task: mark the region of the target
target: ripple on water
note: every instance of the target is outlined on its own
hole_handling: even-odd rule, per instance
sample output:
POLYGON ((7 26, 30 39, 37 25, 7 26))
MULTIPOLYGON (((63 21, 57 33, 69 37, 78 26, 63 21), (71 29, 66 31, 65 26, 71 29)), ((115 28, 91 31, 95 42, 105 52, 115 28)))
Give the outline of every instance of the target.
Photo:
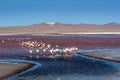
POLYGON ((66 59, 47 60, 43 59, 45 60, 36 61, 41 63, 42 64, 41 67, 37 68, 37 69, 23 75, 16 78, 16 80, 22 80, 20 79, 27 80, 34 80, 32 79, 37 80, 68 80, 66 79, 71 80, 120 80, 120 66, 119 68, 120 64, 118 63, 111 62, 96 60, 94 62, 94 59, 90 59, 81 57, 73 59, 66 59))

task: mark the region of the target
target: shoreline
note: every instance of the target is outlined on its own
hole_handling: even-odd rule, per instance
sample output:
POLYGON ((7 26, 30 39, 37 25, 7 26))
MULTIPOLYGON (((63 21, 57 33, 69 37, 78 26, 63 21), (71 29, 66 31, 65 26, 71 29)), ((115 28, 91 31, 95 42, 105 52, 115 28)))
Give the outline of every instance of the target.
POLYGON ((0 73, 1 71, 0 75, 0 79, 4 79, 9 77, 12 76, 13 76, 22 72, 23 71, 28 69, 34 66, 34 64, 23 62, 14 62, 4 61, 0 61, 0 73))
POLYGON ((116 59, 102 55, 98 54, 94 54, 86 53, 78 53, 78 55, 80 55, 92 58, 97 59, 109 61, 113 62, 120 63, 120 59, 116 59))

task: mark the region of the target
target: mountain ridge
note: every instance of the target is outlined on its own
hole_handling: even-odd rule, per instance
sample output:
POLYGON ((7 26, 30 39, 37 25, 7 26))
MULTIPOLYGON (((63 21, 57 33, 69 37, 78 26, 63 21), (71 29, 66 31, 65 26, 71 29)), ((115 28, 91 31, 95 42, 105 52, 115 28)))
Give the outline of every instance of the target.
POLYGON ((44 23, 29 25, 25 26, 21 26, 17 27, 18 26, 6 27, 0 27, 0 34, 44 34, 48 33, 46 34, 51 33, 59 33, 59 34, 63 33, 72 34, 70 33, 75 34, 80 33, 78 34, 89 33, 87 34, 91 33, 95 33, 95 34, 97 33, 102 34, 102 32, 104 33, 108 33, 110 34, 115 33, 119 33, 120 35, 120 24, 118 23, 111 23, 103 25, 89 24, 66 24, 55 22, 51 22, 53 23, 44 23))
MULTIPOLYGON (((56 22, 44 22, 42 23, 38 23, 29 25, 19 26, 3 26, 6 27, 20 27, 33 26, 52 26, 56 25, 55 26, 61 25, 61 26, 63 25, 66 26, 64 25, 69 26, 120 26, 120 23, 115 22, 111 22, 106 24, 88 24, 84 23, 72 24, 68 23, 70 24, 66 23, 56 22)), ((1 25, 0 28, 2 27, 1 25)))
POLYGON ((120 26, 120 23, 115 22, 111 22, 106 24, 90 24, 82 23, 74 24, 70 24, 58 22, 44 22, 42 23, 41 23, 30 25, 27 26, 39 25, 90 25, 103 26, 112 26, 115 25, 113 26, 118 25, 120 26))

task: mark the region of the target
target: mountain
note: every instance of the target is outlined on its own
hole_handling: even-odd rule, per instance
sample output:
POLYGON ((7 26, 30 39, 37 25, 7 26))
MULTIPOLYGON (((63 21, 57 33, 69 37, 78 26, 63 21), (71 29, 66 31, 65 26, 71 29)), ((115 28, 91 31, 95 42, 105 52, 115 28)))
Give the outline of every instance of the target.
POLYGON ((58 22, 45 22, 47 23, 42 23, 30 25, 28 26, 62 26, 60 27, 65 26, 88 26, 86 27, 93 26, 97 26, 95 27, 100 26, 107 26, 105 27, 112 26, 120 26, 120 23, 113 22, 106 24, 102 25, 90 24, 82 24, 84 23, 76 24, 66 24, 58 22))
POLYGON ((105 26, 120 26, 120 23, 112 22, 110 23, 103 25, 105 26))
POLYGON ((15 27, 17 26, 9 27, 0 27, 0 35, 17 34, 36 34, 40 35, 39 34, 57 33, 61 34, 62 33, 72 34, 71 33, 77 34, 78 33, 80 34, 83 33, 81 34, 86 33, 97 33, 101 34, 100 33, 102 34, 103 32, 106 33, 106 32, 109 33, 114 33, 112 32, 117 33, 115 32, 119 33, 120 31, 120 24, 118 23, 116 23, 114 22, 103 25, 89 24, 67 24, 56 22, 49 22, 45 23, 42 23, 30 25, 24 26, 15 27))
POLYGON ((65 26, 69 25, 69 26, 73 24, 65 24, 58 22, 45 22, 47 23, 42 23, 30 25, 31 26, 65 26))

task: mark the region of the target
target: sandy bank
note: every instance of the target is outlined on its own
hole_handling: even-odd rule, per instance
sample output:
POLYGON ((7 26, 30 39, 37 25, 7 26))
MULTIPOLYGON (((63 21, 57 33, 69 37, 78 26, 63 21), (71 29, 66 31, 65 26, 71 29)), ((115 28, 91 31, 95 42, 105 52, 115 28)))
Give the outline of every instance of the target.
POLYGON ((26 63, 18 62, 17 63, 13 62, 0 62, 0 80, 11 76, 21 72, 33 66, 33 64, 26 63))

